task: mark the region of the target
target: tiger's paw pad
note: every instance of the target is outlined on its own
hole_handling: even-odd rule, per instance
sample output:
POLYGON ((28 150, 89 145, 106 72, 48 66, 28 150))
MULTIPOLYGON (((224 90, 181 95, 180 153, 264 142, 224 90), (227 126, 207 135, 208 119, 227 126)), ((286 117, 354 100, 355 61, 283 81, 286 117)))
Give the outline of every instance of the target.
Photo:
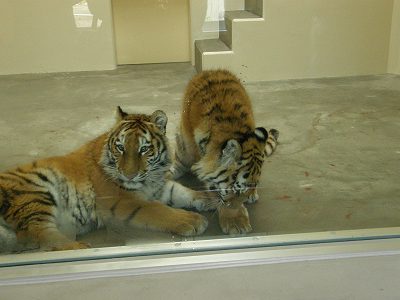
POLYGON ((203 216, 197 213, 192 212, 183 210, 179 210, 172 232, 184 236, 190 236, 199 235, 203 233, 207 228, 208 224, 208 219, 203 216))
POLYGON ((252 228, 250 224, 249 217, 246 208, 243 207, 243 209, 233 209, 229 212, 225 214, 220 212, 219 219, 220 226, 223 232, 223 233, 232 235, 235 234, 243 234, 251 232, 252 228))

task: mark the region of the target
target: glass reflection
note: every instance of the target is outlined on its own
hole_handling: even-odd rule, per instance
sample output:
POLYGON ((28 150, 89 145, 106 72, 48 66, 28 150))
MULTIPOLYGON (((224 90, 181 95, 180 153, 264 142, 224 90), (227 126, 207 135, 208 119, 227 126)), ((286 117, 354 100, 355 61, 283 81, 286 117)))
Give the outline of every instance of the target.
POLYGON ((96 2, 92 0, 91 2, 90 0, 86 1, 84 0, 72 6, 74 19, 75 20, 75 24, 77 28, 100 28, 102 24, 103 20, 98 17, 98 15, 92 13, 92 11, 95 12, 95 10, 96 2))
POLYGON ((219 22, 224 20, 225 6, 224 0, 207 0, 207 7, 206 14, 203 25, 203 32, 215 32, 220 30, 219 26, 224 24, 219 22))

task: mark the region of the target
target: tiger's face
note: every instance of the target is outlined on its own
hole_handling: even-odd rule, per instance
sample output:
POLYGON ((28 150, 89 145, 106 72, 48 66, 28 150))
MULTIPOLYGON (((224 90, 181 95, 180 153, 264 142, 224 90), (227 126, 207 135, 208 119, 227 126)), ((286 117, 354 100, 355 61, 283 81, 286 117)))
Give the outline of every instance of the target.
POLYGON ((108 175, 122 187, 128 190, 136 190, 141 188, 146 181, 156 181, 163 180, 164 175, 169 169, 171 162, 169 151, 165 134, 167 118, 164 112, 157 110, 152 115, 130 114, 123 112, 118 106, 118 119, 117 123, 109 135, 103 153, 102 164, 105 171, 108 175))
POLYGON ((268 132, 264 128, 260 127, 253 132, 245 135, 240 140, 233 139, 229 140, 222 147, 221 153, 210 156, 210 163, 199 162, 192 167, 192 171, 206 184, 207 189, 218 193, 219 197, 223 202, 228 203, 234 199, 241 198, 245 201, 255 202, 258 198, 256 189, 259 183, 261 172, 265 157, 265 149, 268 136, 268 132), (211 160, 217 161, 213 164, 211 160), (214 159, 218 155, 219 159, 214 159))

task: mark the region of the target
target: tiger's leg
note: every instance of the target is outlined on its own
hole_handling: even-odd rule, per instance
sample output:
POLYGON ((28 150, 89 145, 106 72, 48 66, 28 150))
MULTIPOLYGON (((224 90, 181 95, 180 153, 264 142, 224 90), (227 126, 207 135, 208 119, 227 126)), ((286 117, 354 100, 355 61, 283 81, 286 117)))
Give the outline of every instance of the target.
POLYGON ((57 209, 53 198, 47 192, 31 191, 21 191, 19 195, 14 195, 11 201, 12 205, 8 207, 4 215, 4 219, 15 231, 18 241, 23 244, 27 241, 37 244, 42 248, 46 249, 61 250, 88 248, 87 244, 80 243, 70 239, 60 232, 57 226, 56 221, 57 209))
POLYGON ((252 230, 250 223, 248 212, 245 206, 242 204, 236 207, 222 206, 218 208, 219 218, 219 223, 222 230, 225 234, 239 234, 251 232, 252 230))
POLYGON ((212 192, 202 191, 196 191, 184 186, 178 182, 172 181, 167 181, 164 186, 161 198, 159 200, 164 203, 170 206, 178 208, 194 208, 198 211, 205 211, 215 209, 219 203, 219 199, 217 194, 212 192))
POLYGON ((193 163, 190 158, 190 154, 188 152, 188 147, 190 146, 187 146, 181 133, 177 133, 176 136, 176 144, 175 155, 173 165, 171 168, 172 178, 177 179, 181 177, 190 171, 190 168, 193 163))
POLYGON ((153 202, 134 200, 130 199, 127 201, 121 199, 115 201, 109 210, 113 218, 114 218, 128 226, 151 229, 154 230, 178 234, 184 236, 189 236, 202 234, 208 226, 208 222, 206 218, 197 213, 169 207, 157 201, 151 201, 153 202))
POLYGON ((245 202, 249 204, 250 204, 254 203, 258 201, 259 197, 258 193, 256 189, 254 189, 248 196, 245 202))
POLYGON ((59 231, 57 227, 54 223, 50 221, 40 220, 36 220, 28 223, 21 229, 17 231, 17 237, 19 241, 24 241, 29 240, 39 244, 40 248, 44 249, 59 250, 69 250, 91 248, 88 244, 72 240, 67 237, 59 231))

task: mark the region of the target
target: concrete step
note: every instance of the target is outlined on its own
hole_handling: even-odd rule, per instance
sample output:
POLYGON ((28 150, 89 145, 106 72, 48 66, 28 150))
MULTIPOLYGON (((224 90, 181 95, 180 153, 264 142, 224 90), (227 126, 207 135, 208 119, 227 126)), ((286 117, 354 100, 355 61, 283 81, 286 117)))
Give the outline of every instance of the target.
POLYGON ((225 21, 220 21, 224 24, 220 24, 220 28, 219 37, 228 47, 232 49, 232 24, 234 20, 245 20, 260 19, 260 16, 251 12, 247 11, 240 10, 238 11, 226 11, 225 14, 225 21))
POLYGON ((219 39, 207 39, 205 40, 199 40, 195 41, 195 65, 198 72, 202 71, 203 59, 203 55, 206 55, 210 53, 216 53, 223 54, 224 52, 231 53, 231 49, 223 42, 219 39))

